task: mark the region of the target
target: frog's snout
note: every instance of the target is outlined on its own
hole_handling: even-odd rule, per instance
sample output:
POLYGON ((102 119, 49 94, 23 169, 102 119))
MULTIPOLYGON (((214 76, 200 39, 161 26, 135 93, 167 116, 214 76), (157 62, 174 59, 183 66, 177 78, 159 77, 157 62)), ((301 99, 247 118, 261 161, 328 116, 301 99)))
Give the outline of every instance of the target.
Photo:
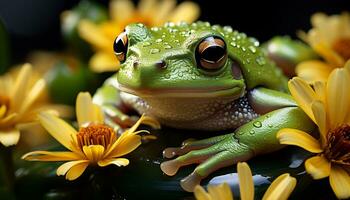
MULTIPOLYGON (((152 66, 159 69, 163 69, 167 68, 167 64, 165 60, 160 60, 158 61, 157 61, 153 64, 152 64, 151 68, 152 66)), ((142 67, 140 65, 140 63, 138 60, 134 60, 132 64, 134 68, 142 67)), ((148 65, 147 67, 149 67, 148 65)))

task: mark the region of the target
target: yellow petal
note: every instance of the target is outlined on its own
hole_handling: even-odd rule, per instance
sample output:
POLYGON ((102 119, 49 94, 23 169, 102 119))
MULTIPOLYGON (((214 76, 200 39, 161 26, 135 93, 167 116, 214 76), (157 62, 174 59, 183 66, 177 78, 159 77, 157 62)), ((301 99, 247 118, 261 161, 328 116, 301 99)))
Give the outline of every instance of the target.
POLYGON ((185 1, 178 5, 176 9, 173 11, 169 17, 168 21, 174 22, 178 22, 183 21, 189 23, 191 23, 197 19, 199 19, 198 18, 200 14, 200 10, 199 6, 195 3, 187 1, 185 1))
POLYGON ((134 5, 132 1, 130 0, 111 0, 109 6, 110 11, 109 12, 113 21, 114 21, 117 23, 124 23, 133 17, 134 13, 134 5))
POLYGON ((20 113, 23 113, 27 111, 30 106, 32 106, 35 102, 43 93, 45 91, 46 83, 44 79, 39 79, 41 80, 38 80, 29 92, 25 99, 24 98, 23 103, 20 109, 20 113))
MULTIPOLYGON (((211 197, 216 199, 217 200, 233 200, 233 197, 232 192, 228 184, 226 183, 222 183, 224 184, 214 185, 209 185, 208 187, 208 191, 211 197)), ((243 197, 242 199, 244 199, 243 197)))
POLYGON ((87 92, 80 92, 77 97, 76 102, 76 108, 77 120, 80 128, 81 127, 85 126, 91 123, 95 123, 100 124, 104 123, 103 115, 101 109, 96 108, 96 106, 92 103, 92 99, 90 94, 87 92))
POLYGON ((156 13, 155 9, 157 4, 157 1, 155 0, 140 0, 138 4, 138 11, 142 17, 146 17, 152 19, 153 19, 154 14, 156 13))
POLYGON ((79 24, 78 25, 78 31, 80 36, 87 41, 99 49, 107 52, 111 51, 112 52, 113 51, 111 42, 110 38, 106 37, 99 27, 99 25, 97 25, 87 20, 81 20, 79 24))
POLYGON ((313 87, 318 98, 319 99, 324 103, 326 103, 326 82, 324 81, 316 81, 313 83, 313 87))
POLYGON ((250 169, 247 163, 243 162, 244 163, 238 163, 237 166, 237 170, 239 179, 240 193, 241 199, 248 200, 253 200, 254 198, 254 186, 252 174, 250 169))
POLYGON ((309 61, 305 61, 298 64, 295 69, 297 75, 310 83, 312 83, 316 81, 326 81, 333 68, 333 67, 323 62, 316 60, 311 60, 309 61))
MULTIPOLYGON (((87 160, 76 160, 78 161, 73 161, 67 162, 63 164, 57 169, 56 174, 59 176, 64 175, 71 169, 76 166, 85 166, 84 170, 82 171, 78 177, 80 176, 85 169, 89 163, 89 161, 87 160)), ((77 174, 71 174, 72 177, 69 178, 75 177, 77 178, 76 175, 80 173, 75 173, 77 174), (74 175, 76 176, 73 176, 74 175)), ((68 179, 68 177, 65 177, 69 180, 74 180, 72 179, 68 179)), ((76 172, 76 170, 73 170, 73 172, 76 172)))
POLYGON ((113 159, 107 159, 99 161, 98 164, 101 168, 102 167, 112 164, 119 166, 117 167, 123 166, 127 166, 129 164, 129 160, 124 158, 117 158, 113 159))
POLYGON ((324 103, 323 103, 320 101, 314 101, 311 105, 311 107, 313 114, 315 117, 316 123, 319 129, 321 142, 322 145, 320 146, 325 147, 327 144, 327 133, 328 127, 326 119, 326 109, 324 103))
POLYGON ((89 62, 90 67, 92 70, 93 71, 98 73, 105 72, 114 72, 119 70, 120 64, 119 60, 118 60, 112 52, 112 51, 108 53, 106 52, 99 51, 92 56, 89 62))
POLYGON ((278 138, 281 144, 291 145, 295 145, 305 149, 305 150, 309 151, 313 153, 319 153, 323 151, 320 146, 319 142, 307 133, 300 130, 295 129, 285 128, 286 129, 281 129, 277 134, 277 140, 278 138))
POLYGON ((12 90, 11 93, 10 108, 11 112, 17 111, 20 109, 21 105, 24 100, 27 93, 27 89, 31 74, 32 70, 32 68, 30 64, 24 64, 21 69, 17 77, 12 90))
POLYGON ((18 143, 20 136, 20 131, 16 129, 11 129, 7 130, 0 130, 0 143, 6 147, 10 146, 15 145, 18 143))
POLYGON ((83 151, 86 156, 88 160, 95 162, 96 162, 102 159, 104 151, 105 150, 103 146, 99 145, 92 145, 88 146, 83 146, 83 151))
POLYGON ((313 49, 319 54, 329 63, 336 67, 341 67, 344 65, 344 61, 345 62, 343 58, 329 47, 323 43, 318 43, 313 45, 312 44, 313 49))
POLYGON ((22 156, 22 159, 30 161, 66 161, 77 160, 82 159, 82 157, 75 153, 71 152, 58 152, 40 151, 32 151, 34 152, 30 152, 22 156))
MULTIPOLYGON (((150 117, 143 115, 142 115, 138 121, 129 129, 124 132, 113 144, 107 151, 105 155, 105 158, 110 156, 110 154, 120 150, 119 147, 120 143, 123 143, 124 141, 129 139, 129 137, 131 137, 142 132, 147 132, 145 133, 149 132, 144 130, 136 132, 135 133, 136 129, 141 125, 139 124, 144 124, 151 125, 155 127, 160 127, 159 123, 157 121, 150 117)), ((133 144, 138 144, 137 139, 133 139, 133 144)), ((135 148, 135 146, 132 146, 132 148, 135 148)), ((120 155, 119 152, 118 155, 120 155)))
POLYGON ((315 120, 310 107, 311 103, 315 100, 317 100, 317 97, 315 93, 309 85, 303 80, 297 77, 294 77, 293 79, 288 82, 288 86, 291 93, 293 97, 298 104, 309 117, 315 122, 315 120))
POLYGON ((71 181, 76 179, 80 177, 88 166, 90 164, 87 162, 82 162, 84 163, 77 164, 71 167, 66 174, 66 179, 71 181))
POLYGON ((176 0, 162 0, 164 1, 160 1, 157 6, 157 17, 153 20, 155 20, 155 25, 162 25, 167 21, 167 17, 175 7, 176 5, 176 0))
POLYGON ((331 167, 331 163, 326 159, 322 156, 315 156, 306 160, 305 164, 305 168, 308 173, 315 179, 321 179, 329 176, 330 174, 331 167))
POLYGON ((293 191, 296 185, 296 179, 288 174, 283 174, 274 180, 265 193, 263 197, 263 200, 284 200, 288 199, 288 198, 293 191))
POLYGON ((350 177, 348 173, 343 169, 339 166, 335 165, 332 165, 330 175, 329 181, 330 179, 330 184, 334 192, 339 199, 345 199, 350 198, 350 177))
POLYGON ((333 70, 328 80, 327 87, 327 98, 330 127, 332 130, 345 122, 347 113, 348 113, 350 104, 349 105, 350 99, 349 87, 350 83, 350 77, 346 70, 341 68, 333 70))
POLYGON ((4 117, 6 113, 7 109, 6 105, 1 105, 0 108, 0 119, 4 117))
POLYGON ((197 185, 194 190, 194 195, 196 198, 196 200, 213 200, 211 196, 206 192, 204 188, 199 185, 197 185))
POLYGON ((76 130, 63 120, 55 116, 50 113, 45 112, 41 112, 38 116, 39 119, 41 124, 50 134, 53 137, 60 143, 68 149, 72 151, 77 152, 79 151, 74 142, 75 141, 71 139, 76 137, 76 130))
POLYGON ((119 143, 120 144, 114 147, 114 149, 107 155, 106 153, 106 156, 111 157, 119 157, 127 154, 133 151, 139 146, 141 145, 141 136, 137 135, 134 135, 129 137, 123 141, 119 143))

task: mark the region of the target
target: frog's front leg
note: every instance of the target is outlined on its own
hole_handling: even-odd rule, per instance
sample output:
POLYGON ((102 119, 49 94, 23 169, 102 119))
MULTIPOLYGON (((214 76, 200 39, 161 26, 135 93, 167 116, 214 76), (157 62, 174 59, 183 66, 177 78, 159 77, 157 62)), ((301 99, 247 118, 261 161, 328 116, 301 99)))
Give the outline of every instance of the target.
POLYGON ((180 156, 175 159, 161 163, 161 168, 164 173, 168 175, 175 175, 179 168, 186 165, 197 163, 199 164, 192 173, 181 181, 181 186, 187 191, 192 191, 195 186, 199 184, 202 179, 218 169, 232 165, 240 161, 245 161, 257 155, 275 151, 283 147, 276 138, 277 132, 283 128, 294 128, 308 132, 314 130, 314 124, 301 109, 298 108, 288 95, 283 94, 277 97, 274 96, 279 92, 265 89, 256 89, 251 95, 253 107, 259 107, 259 104, 262 112, 268 112, 237 129, 234 133, 198 141, 190 142, 185 142, 181 148, 169 148, 164 150, 164 156, 169 158, 175 156, 180 156), (278 109, 269 112, 273 107, 278 109), (266 104, 262 101, 269 101, 266 104), (264 105, 264 109, 260 106, 264 105))
POLYGON ((106 123, 115 129, 130 127, 137 121, 138 117, 125 114, 129 109, 129 108, 125 106, 121 99, 119 90, 117 88, 117 84, 115 76, 112 76, 105 81, 102 87, 97 90, 93 97, 93 102, 101 107, 106 116, 106 123))

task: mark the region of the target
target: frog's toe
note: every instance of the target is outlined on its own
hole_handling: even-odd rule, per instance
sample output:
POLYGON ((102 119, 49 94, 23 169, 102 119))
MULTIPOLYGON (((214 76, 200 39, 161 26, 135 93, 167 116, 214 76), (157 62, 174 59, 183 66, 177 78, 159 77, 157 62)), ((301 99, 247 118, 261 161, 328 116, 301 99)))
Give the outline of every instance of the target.
POLYGON ((166 158, 172 158, 176 156, 180 156, 185 154, 191 151, 196 150, 202 149, 206 148, 223 140, 228 137, 230 136, 228 135, 222 135, 224 136, 219 136, 207 139, 201 140, 188 139, 184 141, 183 142, 181 147, 174 147, 166 148, 163 152, 163 156, 166 158))
POLYGON ((191 164, 200 163, 191 174, 183 179, 182 178, 181 184, 182 188, 187 191, 192 192, 195 186, 199 184, 201 180, 205 178, 213 172, 217 170, 234 164, 240 161, 245 161, 251 158, 255 154, 248 146, 238 142, 230 138, 229 138, 216 144, 204 149, 198 150, 194 150, 173 160, 167 161, 161 164, 161 168, 164 173, 171 176, 176 174, 180 167, 191 164))

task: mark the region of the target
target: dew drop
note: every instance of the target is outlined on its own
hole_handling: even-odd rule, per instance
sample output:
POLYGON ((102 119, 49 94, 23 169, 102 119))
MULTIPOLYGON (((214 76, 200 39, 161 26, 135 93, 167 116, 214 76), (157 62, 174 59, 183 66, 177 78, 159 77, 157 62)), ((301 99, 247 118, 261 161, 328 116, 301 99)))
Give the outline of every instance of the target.
POLYGON ((151 54, 155 54, 160 52, 160 49, 158 49, 154 48, 156 49, 151 49, 150 52, 151 54))
POLYGON ((160 43, 164 40, 161 39, 158 39, 157 38, 156 43, 160 43))
POLYGON ((254 46, 250 46, 248 47, 249 49, 252 53, 256 53, 256 48, 254 46))
POLYGON ((257 121, 253 123, 253 126, 257 128, 258 128, 262 127, 262 123, 259 121, 257 121))
POLYGON ((261 56, 257 58, 256 61, 260 66, 261 64, 261 66, 266 64, 266 61, 264 57, 261 56))
POLYGON ((255 133, 255 131, 254 130, 250 130, 249 133, 250 135, 254 135, 255 133))
POLYGON ((144 42, 143 45, 143 47, 147 47, 151 45, 151 43, 149 42, 144 42))
POLYGON ((171 49, 173 47, 170 45, 164 45, 164 49, 171 49))
POLYGON ((274 126, 272 124, 268 124, 268 127, 271 128, 274 126))

